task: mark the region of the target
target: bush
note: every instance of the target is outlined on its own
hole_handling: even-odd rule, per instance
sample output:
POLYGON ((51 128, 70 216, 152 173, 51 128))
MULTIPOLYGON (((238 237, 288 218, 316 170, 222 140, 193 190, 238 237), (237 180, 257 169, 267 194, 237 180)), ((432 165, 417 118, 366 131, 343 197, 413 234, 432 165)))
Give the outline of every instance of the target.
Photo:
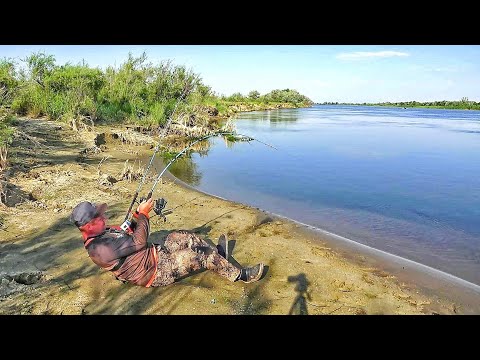
POLYGON ((98 118, 107 122, 117 122, 124 121, 128 116, 131 110, 127 109, 128 110, 124 109, 120 104, 116 103, 107 102, 98 104, 97 109, 97 116, 98 118))
POLYGON ((279 90, 272 90, 269 94, 264 95, 262 100, 268 102, 280 102, 298 104, 304 104, 309 105, 314 104, 312 100, 305 96, 300 94, 298 91, 289 89, 279 90))
POLYGON ((6 59, 2 59, 4 60, 0 60, 0 106, 10 106, 13 99, 18 88, 18 81, 16 77, 15 65, 13 61, 6 59))
POLYGON ((141 121, 143 124, 150 125, 163 125, 166 123, 167 119, 168 108, 168 104, 160 102, 157 102, 150 107, 148 115, 141 121))

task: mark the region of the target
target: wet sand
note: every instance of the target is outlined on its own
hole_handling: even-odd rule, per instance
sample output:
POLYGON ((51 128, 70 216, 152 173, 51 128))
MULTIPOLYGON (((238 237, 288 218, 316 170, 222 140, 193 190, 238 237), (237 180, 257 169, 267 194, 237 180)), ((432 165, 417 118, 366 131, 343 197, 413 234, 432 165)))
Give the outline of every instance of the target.
MULTIPOLYGON (((264 262, 268 268, 262 280, 253 284, 232 283, 209 271, 199 272, 165 288, 143 288, 116 281, 112 274, 99 268, 88 258, 78 231, 68 220, 72 208, 80 201, 100 201, 109 203, 107 215, 111 224, 121 224, 138 184, 138 180, 130 182, 119 178, 126 160, 132 165, 135 158, 151 154, 150 145, 123 145, 118 141, 108 141, 95 149, 93 145, 94 132, 74 133, 65 126, 46 121, 25 119, 20 121, 24 132, 47 140, 48 148, 32 145, 25 139, 15 144, 11 151, 14 165, 9 176, 13 206, 0 206, 0 217, 4 220, 0 230, 0 314, 317 314, 455 314, 478 313, 480 309, 478 291, 438 273, 348 242, 330 234, 311 229, 293 221, 244 205, 199 192, 166 176, 158 186, 154 197, 163 197, 168 201, 166 209, 171 210, 166 222, 154 216, 151 222, 151 242, 161 242, 169 232, 179 229, 190 230, 214 244, 222 232, 228 235, 233 252, 233 262, 243 266, 264 262)), ((96 133, 109 132, 112 128, 96 127, 96 133)), ((144 194, 151 188, 151 177, 143 189, 144 194)))

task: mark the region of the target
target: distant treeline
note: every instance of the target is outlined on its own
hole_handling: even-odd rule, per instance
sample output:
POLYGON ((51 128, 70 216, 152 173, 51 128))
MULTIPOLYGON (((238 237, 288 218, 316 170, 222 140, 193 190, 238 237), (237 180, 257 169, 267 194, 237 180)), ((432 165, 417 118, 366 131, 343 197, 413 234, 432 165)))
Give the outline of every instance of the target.
POLYGON ((393 102, 371 103, 349 103, 327 102, 322 103, 325 105, 352 105, 375 106, 405 107, 425 107, 432 108, 453 109, 480 110, 480 102, 470 101, 467 97, 463 97, 460 101, 446 101, 448 100, 425 102, 410 101, 404 102, 393 102))
POLYGON ((300 94, 298 91, 290 89, 285 89, 283 90, 274 90, 267 94, 261 95, 258 91, 254 90, 250 92, 246 97, 240 93, 235 93, 229 97, 222 96, 221 100, 229 102, 243 102, 272 103, 287 103, 310 106, 314 103, 306 96, 300 94))
POLYGON ((10 59, 0 59, 0 108, 7 108, 16 114, 35 117, 46 116, 51 119, 68 121, 74 128, 79 122, 94 123, 100 120, 119 122, 126 122, 149 126, 163 125, 173 112, 178 102, 175 118, 189 119, 190 123, 204 124, 212 116, 226 116, 230 114, 229 108, 236 104, 256 104, 255 109, 263 107, 272 108, 275 104, 286 103, 293 107, 311 106, 313 102, 293 89, 275 90, 263 95, 254 90, 245 96, 239 93, 228 96, 217 95, 209 86, 203 83, 199 75, 183 66, 174 65, 171 61, 165 61, 155 64, 148 62, 145 53, 138 57, 134 57, 130 54, 125 62, 118 67, 109 66, 106 70, 90 67, 86 63, 57 65, 54 56, 41 53, 34 53, 18 63, 10 59))

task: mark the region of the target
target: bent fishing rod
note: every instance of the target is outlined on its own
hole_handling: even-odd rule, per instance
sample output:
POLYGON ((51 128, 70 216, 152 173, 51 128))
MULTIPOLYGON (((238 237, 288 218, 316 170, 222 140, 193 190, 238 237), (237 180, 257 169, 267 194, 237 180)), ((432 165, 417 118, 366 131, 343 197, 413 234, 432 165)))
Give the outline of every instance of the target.
MULTIPOLYGON (((199 142, 215 136, 223 135, 242 136, 244 141, 251 141, 253 140, 263 144, 276 150, 278 150, 276 147, 247 135, 232 132, 228 132, 220 131, 202 137, 194 141, 182 150, 173 158, 169 162, 156 178, 153 185, 146 198, 141 197, 140 202, 147 200, 151 198, 155 189, 155 188, 163 175, 171 165, 190 149, 194 145, 199 142)), ((121 227, 124 230, 132 229, 132 215, 131 210, 138 196, 138 190, 134 197, 134 199, 128 211, 124 222, 121 227)), ((155 202, 153 210, 158 215, 162 217, 166 222, 166 217, 162 212, 167 202, 162 198, 155 202)), ((147 168, 141 181, 139 188, 143 186, 148 168, 147 168)))
MULTIPOLYGON (((131 225, 131 221, 129 221, 129 216, 135 203, 141 189, 144 183, 149 170, 153 163, 156 154, 160 148, 160 140, 154 149, 153 153, 146 170, 145 171, 133 198, 124 220, 121 226, 122 230, 126 231, 131 225)), ((179 104, 187 93, 187 91, 189 88, 188 84, 185 84, 185 87, 180 97, 177 101, 174 108, 172 113, 171 113, 163 130, 163 133, 159 137, 165 136, 171 122, 179 104)))

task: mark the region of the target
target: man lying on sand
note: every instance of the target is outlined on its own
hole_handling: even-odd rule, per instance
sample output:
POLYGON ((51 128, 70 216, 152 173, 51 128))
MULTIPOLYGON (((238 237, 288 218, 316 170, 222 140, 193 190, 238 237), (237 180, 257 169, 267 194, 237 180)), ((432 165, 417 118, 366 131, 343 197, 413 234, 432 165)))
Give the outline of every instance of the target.
POLYGON ((221 234, 217 248, 213 247, 196 235, 187 231, 175 231, 168 235, 163 246, 147 243, 149 232, 149 214, 153 208, 153 200, 150 198, 139 205, 135 215, 137 222, 135 230, 130 233, 123 232, 119 226, 106 226, 106 218, 104 214, 108 204, 97 205, 86 201, 78 204, 73 210, 70 219, 79 229, 83 238, 84 246, 93 262, 104 269, 112 272, 118 280, 146 287, 166 286, 195 271, 202 269, 212 270, 222 276, 233 282, 240 280, 246 283, 257 281, 262 277, 264 266, 263 262, 252 267, 238 268, 228 261, 229 256, 226 236, 221 234))

